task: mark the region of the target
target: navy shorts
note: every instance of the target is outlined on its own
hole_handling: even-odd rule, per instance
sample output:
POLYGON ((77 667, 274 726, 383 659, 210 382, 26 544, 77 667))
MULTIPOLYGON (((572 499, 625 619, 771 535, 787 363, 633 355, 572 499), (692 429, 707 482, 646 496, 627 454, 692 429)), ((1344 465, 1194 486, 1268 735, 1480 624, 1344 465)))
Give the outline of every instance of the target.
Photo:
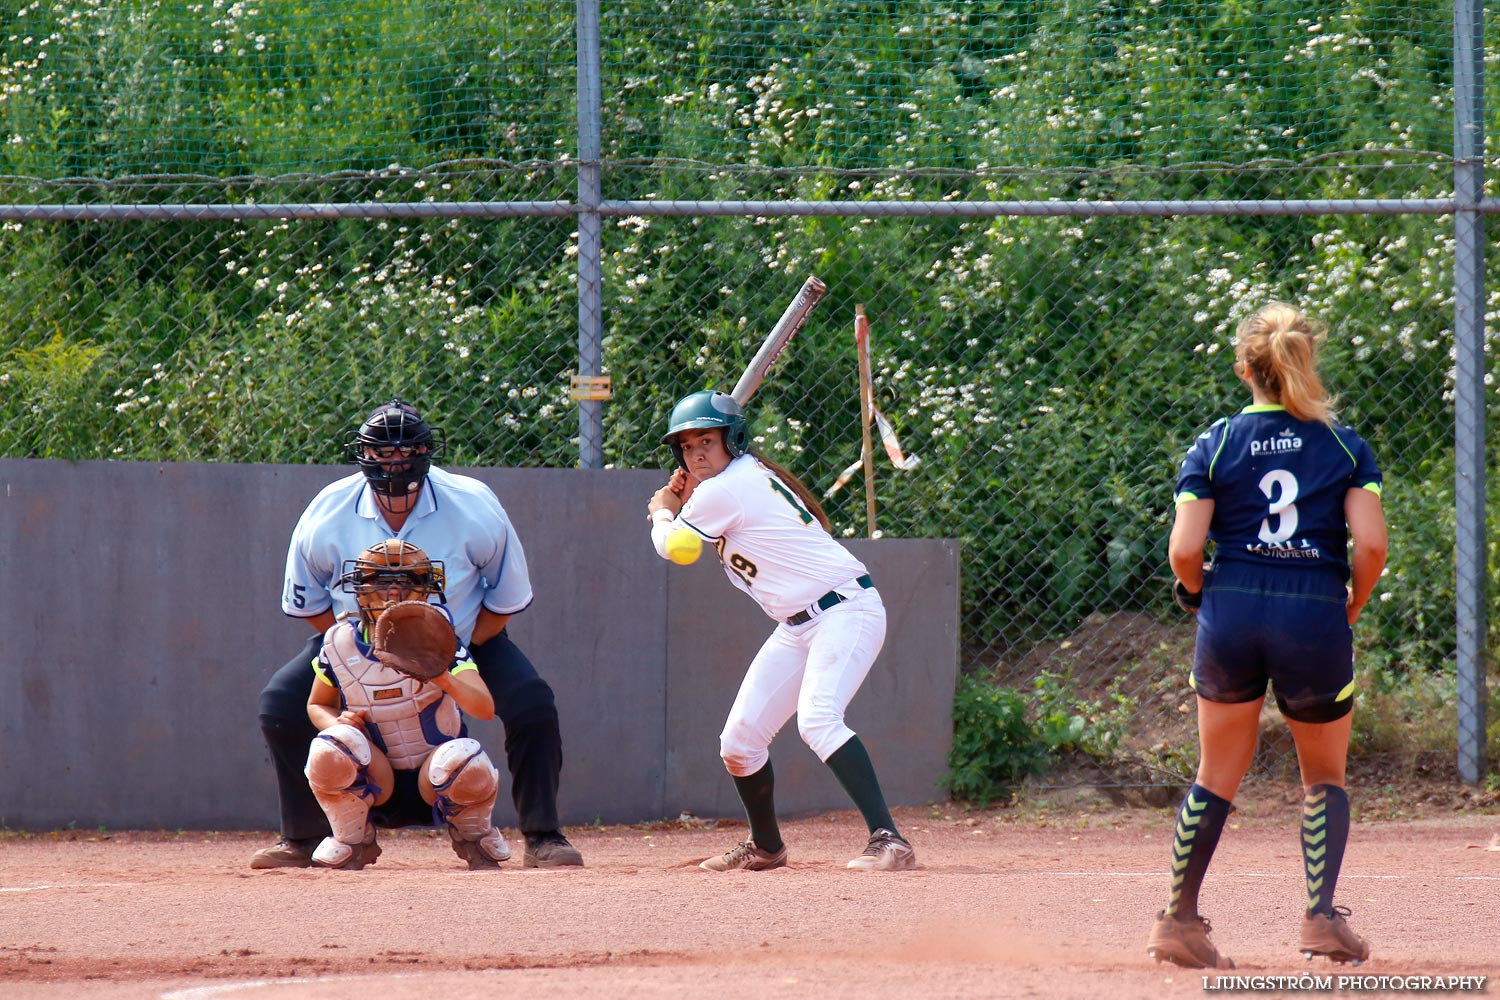
POLYGON ((1321 723, 1335 720, 1351 712, 1354 694, 1352 633, 1347 622, 1345 585, 1340 573, 1325 570, 1266 567, 1232 562, 1216 564, 1207 576, 1199 615, 1192 683, 1198 695, 1211 702, 1242 704, 1264 696, 1269 681, 1283 716, 1300 722, 1321 723))

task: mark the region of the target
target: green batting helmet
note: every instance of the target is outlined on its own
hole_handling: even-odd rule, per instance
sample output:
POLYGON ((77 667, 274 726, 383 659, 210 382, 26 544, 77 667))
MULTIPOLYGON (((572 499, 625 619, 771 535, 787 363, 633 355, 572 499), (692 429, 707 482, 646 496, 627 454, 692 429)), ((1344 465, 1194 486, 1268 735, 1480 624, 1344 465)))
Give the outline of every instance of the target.
POLYGON ((702 390, 686 396, 674 406, 669 421, 669 428, 661 441, 670 447, 679 465, 683 465, 683 455, 676 436, 682 431, 720 427, 725 428, 724 445, 731 457, 737 457, 749 448, 749 431, 742 407, 729 394, 715 390, 702 390))

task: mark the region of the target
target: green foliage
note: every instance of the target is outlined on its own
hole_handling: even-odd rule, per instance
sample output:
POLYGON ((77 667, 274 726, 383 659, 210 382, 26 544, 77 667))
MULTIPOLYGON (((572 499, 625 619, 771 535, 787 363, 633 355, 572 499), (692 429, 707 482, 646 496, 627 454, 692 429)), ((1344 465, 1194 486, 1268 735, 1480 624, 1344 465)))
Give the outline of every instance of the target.
POLYGON ((1106 698, 1091 701, 1080 699, 1069 675, 1043 671, 1032 680, 1034 713, 1038 720, 1042 739, 1053 752, 1080 751, 1097 760, 1109 761, 1119 754, 1137 708, 1135 700, 1121 692, 1119 679, 1112 684, 1106 698))
POLYGON ((0 411, 19 435, 18 445, 38 457, 67 457, 74 449, 88 444, 79 436, 85 425, 87 400, 95 394, 102 378, 97 363, 105 352, 103 348, 87 341, 70 341, 57 331, 51 339, 35 347, 14 349, 0 378, 0 411))
POLYGON ((955 797, 985 805, 1007 795, 1027 777, 1044 771, 1049 749, 1028 716, 1026 700, 1014 690, 1000 687, 971 675, 959 679, 954 706, 954 738, 948 761, 950 769, 941 782, 955 797))
POLYGON ((1360 684, 1356 697, 1350 752, 1353 759, 1368 755, 1393 756, 1411 761, 1425 753, 1441 753, 1448 757, 1454 752, 1457 708, 1456 683, 1451 673, 1414 672, 1378 663, 1363 667, 1358 671, 1360 684))
POLYGON ((1030 696, 972 673, 959 676, 953 714, 954 738, 948 761, 950 769, 941 782, 957 798, 984 804, 1009 796, 1026 778, 1043 773, 1064 754, 1080 752, 1106 764, 1117 756, 1134 711, 1134 702, 1112 690, 1109 709, 1100 701, 1079 700, 1067 676, 1045 671, 1033 679, 1030 696))

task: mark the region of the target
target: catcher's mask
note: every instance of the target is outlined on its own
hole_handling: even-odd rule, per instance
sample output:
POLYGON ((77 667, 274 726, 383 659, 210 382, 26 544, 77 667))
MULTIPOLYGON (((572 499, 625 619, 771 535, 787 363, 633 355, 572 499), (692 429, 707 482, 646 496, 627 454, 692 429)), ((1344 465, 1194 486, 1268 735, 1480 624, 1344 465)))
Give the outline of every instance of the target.
POLYGON ((385 505, 393 512, 405 512, 412 508, 434 457, 442 448, 439 434, 425 422, 415 408, 396 397, 369 413, 347 446, 351 457, 364 474, 372 490, 385 498, 385 505))
POLYGON ((724 446, 732 459, 746 452, 749 445, 749 429, 742 407, 729 394, 715 390, 703 390, 686 396, 674 406, 669 421, 669 427, 661 442, 669 446, 679 467, 686 467, 677 435, 682 431, 720 427, 724 428, 724 446))
POLYGON ((359 605, 361 621, 371 629, 382 612, 389 606, 404 600, 427 600, 430 595, 436 595, 442 604, 446 575, 441 561, 432 561, 421 548, 403 540, 388 539, 363 551, 357 559, 344 560, 339 584, 346 593, 353 593, 359 605))

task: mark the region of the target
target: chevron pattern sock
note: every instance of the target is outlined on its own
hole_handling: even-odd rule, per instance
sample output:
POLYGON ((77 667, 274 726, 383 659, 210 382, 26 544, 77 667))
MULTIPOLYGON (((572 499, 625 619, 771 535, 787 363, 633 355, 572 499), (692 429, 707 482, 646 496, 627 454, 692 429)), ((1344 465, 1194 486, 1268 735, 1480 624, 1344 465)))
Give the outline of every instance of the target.
POLYGON ((1350 824, 1350 806, 1347 792, 1340 786, 1321 784, 1306 789, 1302 810, 1301 841, 1308 899, 1307 914, 1331 915, 1335 889, 1347 843, 1350 824))
POLYGON ((1174 833, 1171 863, 1172 867, 1172 888, 1165 914, 1180 920, 1187 920, 1198 916, 1197 906, 1199 892, 1231 807, 1230 802, 1195 783, 1189 790, 1182 803, 1174 833))

